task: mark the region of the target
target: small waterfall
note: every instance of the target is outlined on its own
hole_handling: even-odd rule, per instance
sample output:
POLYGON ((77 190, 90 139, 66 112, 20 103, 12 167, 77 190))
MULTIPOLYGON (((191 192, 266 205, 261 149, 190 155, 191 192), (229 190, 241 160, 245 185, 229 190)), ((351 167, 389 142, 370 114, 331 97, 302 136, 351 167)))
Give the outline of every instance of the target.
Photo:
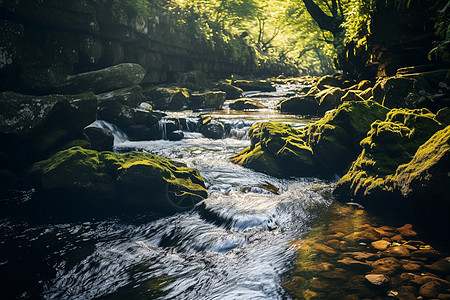
POLYGON ((158 122, 159 127, 159 131, 161 134, 161 139, 166 140, 168 140, 167 127, 167 119, 163 118, 158 122))
POLYGON ((96 120, 96 121, 88 126, 89 127, 93 127, 102 128, 110 130, 114 137, 114 145, 128 141, 130 141, 128 137, 120 128, 113 124, 103 120, 96 120))
POLYGON ((244 140, 247 138, 247 134, 249 129, 254 123, 253 121, 239 120, 234 120, 230 121, 221 121, 224 123, 226 130, 226 138, 232 138, 240 140, 244 140))

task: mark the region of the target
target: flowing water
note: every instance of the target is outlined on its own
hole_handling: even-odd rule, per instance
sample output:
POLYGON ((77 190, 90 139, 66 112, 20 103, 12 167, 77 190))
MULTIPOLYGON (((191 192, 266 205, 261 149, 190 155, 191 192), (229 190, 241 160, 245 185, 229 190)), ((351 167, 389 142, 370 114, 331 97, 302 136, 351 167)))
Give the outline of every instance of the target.
MULTIPOLYGON (((242 112, 234 112, 227 109, 207 114, 226 123, 231 129, 226 138, 218 140, 205 139, 200 133, 186 132, 183 140, 175 142, 165 140, 130 142, 119 136, 116 128, 115 152, 135 150, 149 152, 181 162, 200 171, 207 185, 209 197, 191 211, 164 217, 143 214, 135 218, 120 218, 79 223, 39 224, 4 216, 0 225, 0 274, 8 274, 2 280, 3 290, 10 290, 9 296, 23 298, 72 299, 290 299, 282 287, 283 276, 292 268, 295 253, 289 243, 302 237, 308 230, 308 224, 320 209, 330 204, 330 194, 333 183, 311 178, 299 178, 279 179, 232 164, 228 159, 251 143, 244 136, 250 125, 261 120, 285 122, 300 127, 311 121, 277 113, 272 107, 280 100, 276 98, 290 87, 282 87, 274 94, 256 98, 268 105, 268 109, 242 112), (279 188, 278 193, 266 188, 268 184, 279 188)), ((28 201, 34 191, 16 191, 7 201, 28 201)), ((195 118, 198 112, 171 113, 169 117, 195 118)))

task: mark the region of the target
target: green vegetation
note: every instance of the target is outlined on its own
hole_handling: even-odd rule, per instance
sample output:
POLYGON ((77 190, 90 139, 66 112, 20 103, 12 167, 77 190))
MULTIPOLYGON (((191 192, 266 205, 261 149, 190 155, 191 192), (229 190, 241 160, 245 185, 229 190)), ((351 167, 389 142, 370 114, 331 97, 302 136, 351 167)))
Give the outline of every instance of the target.
POLYGON ((298 68, 304 73, 317 74, 331 73, 337 67, 345 71, 349 64, 366 64, 372 54, 370 41, 374 33, 373 22, 374 17, 386 9, 400 12, 423 11, 435 19, 427 27, 435 26, 436 40, 434 48, 429 44, 430 57, 441 59, 445 61, 449 60, 450 27, 449 18, 450 4, 444 0, 435 1, 432 5, 426 1, 412 0, 278 0, 269 1, 265 0, 160 0, 156 1, 140 0, 111 0, 115 10, 119 4, 137 15, 157 15, 168 11, 174 20, 177 30, 194 32, 198 39, 216 49, 221 49, 230 56, 230 62, 249 63, 241 60, 243 52, 254 51, 261 72, 277 71, 281 73, 295 73, 298 68))

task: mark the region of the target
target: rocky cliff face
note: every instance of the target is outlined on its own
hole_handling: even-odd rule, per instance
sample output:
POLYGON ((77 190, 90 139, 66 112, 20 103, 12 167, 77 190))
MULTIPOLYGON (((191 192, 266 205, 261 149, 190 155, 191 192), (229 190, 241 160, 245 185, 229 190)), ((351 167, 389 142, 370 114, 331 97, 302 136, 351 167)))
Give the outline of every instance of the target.
POLYGON ((231 37, 234 49, 239 45, 239 56, 233 55, 234 51, 230 46, 214 47, 213 42, 202 39, 189 23, 181 24, 175 15, 169 11, 155 6, 151 11, 144 13, 128 8, 116 0, 77 0, 69 1, 47 0, 34 1, 30 0, 1 0, 0 5, 0 78, 0 90, 12 90, 24 92, 44 94, 53 92, 55 87, 69 75, 103 68, 125 62, 139 63, 147 72, 143 84, 175 81, 180 73, 192 70, 201 70, 213 77, 237 73, 244 74, 254 70, 255 64, 252 50, 241 39, 231 37))

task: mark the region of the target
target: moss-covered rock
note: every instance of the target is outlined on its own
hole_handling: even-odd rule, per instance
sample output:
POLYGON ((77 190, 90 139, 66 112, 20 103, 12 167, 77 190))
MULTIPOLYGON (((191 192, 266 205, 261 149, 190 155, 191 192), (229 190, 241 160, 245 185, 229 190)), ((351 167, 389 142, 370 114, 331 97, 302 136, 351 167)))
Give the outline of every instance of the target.
POLYGON ((231 110, 232 109, 237 110, 256 109, 260 109, 267 108, 265 105, 258 101, 250 99, 244 98, 240 99, 236 99, 235 101, 231 102, 229 106, 231 110))
POLYGON ((248 134, 251 140, 251 146, 232 158, 232 162, 271 174, 280 176, 330 176, 344 172, 348 166, 357 156, 360 151, 359 142, 366 134, 370 127, 370 124, 376 120, 384 119, 388 110, 380 105, 372 101, 361 101, 357 102, 347 102, 320 120, 302 129, 297 129, 289 125, 266 122, 267 123, 258 123, 251 127, 248 134))
POLYGON ((225 81, 224 82, 220 82, 216 84, 214 88, 220 91, 222 91, 226 93, 226 98, 227 100, 234 99, 242 98, 243 96, 243 91, 242 89, 231 84, 225 81))
POLYGON ((400 165, 408 163, 414 155, 419 147, 429 139, 434 133, 442 128, 442 124, 435 120, 435 115, 425 109, 416 110, 402 109, 394 109, 387 114, 385 121, 377 121, 372 124, 366 138, 360 142, 363 149, 360 155, 352 165, 348 173, 343 176, 337 185, 335 191, 336 195, 351 197, 355 197, 362 200, 365 203, 372 198, 371 194, 377 194, 381 191, 394 192, 395 189, 390 179, 400 165))
POLYGON ((316 115, 318 110, 319 105, 315 97, 310 95, 306 95, 304 96, 295 96, 285 100, 283 100, 278 104, 277 109, 281 110, 281 112, 288 112, 303 115, 316 115))
POLYGON ((191 96, 189 103, 189 108, 194 109, 220 109, 225 101, 226 95, 226 93, 221 91, 205 91, 207 92, 199 93, 193 93, 191 96))
POLYGON ((75 147, 58 153, 46 160, 34 164, 28 175, 42 196, 35 200, 44 210, 48 208, 57 214, 70 215, 71 210, 81 211, 88 209, 87 213, 94 215, 102 215, 107 212, 123 213, 128 212, 173 212, 191 209, 196 203, 207 197, 207 192, 202 178, 197 170, 177 167, 169 160, 151 154, 135 152, 120 154, 109 152, 99 152, 75 147))
POLYGON ((192 71, 186 72, 179 75, 178 81, 177 81, 179 85, 185 88, 189 89, 193 91, 203 91, 210 86, 210 82, 207 76, 204 72, 198 70, 194 70, 192 71))
POLYGON ((345 93, 342 89, 338 88, 331 88, 320 92, 316 95, 316 99, 319 99, 318 103, 319 103, 318 112, 319 116, 324 114, 328 111, 337 108, 341 103, 341 99, 345 94, 345 93))
POLYGON ((151 88, 144 91, 145 98, 146 102, 151 103, 154 109, 159 110, 169 110, 176 111, 181 110, 187 105, 190 95, 189 91, 185 88, 171 87, 158 87, 154 88, 151 88))

